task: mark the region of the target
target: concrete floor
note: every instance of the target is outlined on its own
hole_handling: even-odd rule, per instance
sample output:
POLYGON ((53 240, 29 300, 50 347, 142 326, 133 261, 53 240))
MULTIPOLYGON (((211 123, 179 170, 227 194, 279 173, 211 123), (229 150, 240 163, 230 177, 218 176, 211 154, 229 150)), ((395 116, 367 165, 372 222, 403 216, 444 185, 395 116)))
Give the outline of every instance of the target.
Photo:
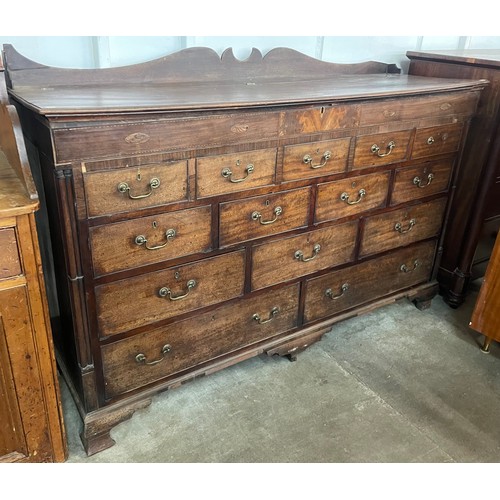
POLYGON ((406 463, 413 462, 500 462, 500 344, 494 343, 488 356, 480 351, 481 336, 467 327, 478 289, 477 285, 465 304, 457 310, 450 309, 438 296, 428 311, 419 311, 406 299, 358 318, 353 318, 336 325, 321 341, 299 355, 294 364, 285 358, 257 357, 154 397, 151 406, 136 413, 131 420, 119 424, 111 433, 117 445, 91 457, 86 457, 79 438, 80 422, 66 386, 62 387, 69 451, 68 463, 143 462, 182 463, 216 462, 220 463, 293 462, 357 463, 362 462, 406 463))

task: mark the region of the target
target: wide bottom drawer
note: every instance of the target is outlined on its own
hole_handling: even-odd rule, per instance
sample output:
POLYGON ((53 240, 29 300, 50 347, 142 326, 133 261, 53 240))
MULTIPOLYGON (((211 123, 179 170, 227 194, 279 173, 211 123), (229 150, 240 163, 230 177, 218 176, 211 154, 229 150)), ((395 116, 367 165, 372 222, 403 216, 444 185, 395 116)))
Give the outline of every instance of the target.
POLYGON ((306 281, 306 293, 304 317, 304 322, 308 323, 374 300, 380 297, 428 280, 431 274, 436 244, 432 241, 419 244, 393 252, 384 256, 306 281))
POLYGON ((171 325, 113 343, 102 347, 102 354, 105 384, 105 394, 108 399, 220 356, 291 329, 297 325, 299 285, 295 284, 279 290, 253 296, 171 325))

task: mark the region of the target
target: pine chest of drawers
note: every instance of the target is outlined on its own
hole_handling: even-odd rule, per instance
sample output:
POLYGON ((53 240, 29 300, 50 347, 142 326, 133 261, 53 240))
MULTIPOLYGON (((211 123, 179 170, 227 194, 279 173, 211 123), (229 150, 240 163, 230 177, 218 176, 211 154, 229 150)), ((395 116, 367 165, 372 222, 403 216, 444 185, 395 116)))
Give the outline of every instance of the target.
POLYGON ((401 76, 396 68, 378 63, 340 65, 318 61, 288 49, 275 49, 264 57, 255 49, 246 61, 237 61, 229 49, 221 57, 209 49, 187 49, 157 61, 129 67, 104 70, 65 70, 40 66, 5 45, 4 52, 13 100, 20 111, 34 169, 43 180, 52 245, 45 261, 53 263, 57 298, 54 317, 60 321, 60 363, 73 389, 84 423, 82 438, 89 454, 111 446, 110 428, 149 402, 154 393, 260 353, 287 355, 292 357, 330 330, 335 322, 406 296, 423 308, 437 292, 436 274, 450 201, 469 122, 486 81, 463 81, 401 76))

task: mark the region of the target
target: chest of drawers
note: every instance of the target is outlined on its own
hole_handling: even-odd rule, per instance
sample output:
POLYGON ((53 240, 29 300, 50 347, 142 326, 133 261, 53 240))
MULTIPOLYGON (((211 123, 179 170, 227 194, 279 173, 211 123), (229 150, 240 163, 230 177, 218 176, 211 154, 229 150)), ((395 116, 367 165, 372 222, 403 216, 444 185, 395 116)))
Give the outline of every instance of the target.
POLYGON ((11 96, 21 114, 34 168, 40 171, 46 193, 61 329, 57 338, 64 371, 73 388, 84 423, 82 438, 90 454, 112 445, 109 429, 146 404, 155 393, 261 353, 294 356, 331 329, 333 323, 406 296, 423 308, 437 292, 436 271, 463 145, 484 81, 447 80, 402 76, 384 64, 338 65, 315 60, 288 49, 275 49, 264 57, 255 49, 247 61, 237 61, 229 50, 220 57, 210 49, 190 49, 147 64, 107 70, 63 70, 39 66, 6 46, 4 51, 11 84, 11 96))

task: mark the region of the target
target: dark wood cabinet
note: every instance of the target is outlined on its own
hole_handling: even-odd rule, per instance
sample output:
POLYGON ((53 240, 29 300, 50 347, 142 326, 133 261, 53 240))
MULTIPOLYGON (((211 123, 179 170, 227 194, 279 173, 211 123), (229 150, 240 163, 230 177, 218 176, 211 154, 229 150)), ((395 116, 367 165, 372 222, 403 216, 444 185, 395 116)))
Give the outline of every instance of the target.
POLYGON ((35 222, 35 213, 39 207, 39 200, 29 168, 21 129, 15 108, 9 105, 3 72, 0 64, 0 462, 63 462, 66 457, 66 444, 55 359, 35 222))
POLYGON ((500 119, 500 49, 473 50, 464 50, 407 52, 410 62, 409 73, 413 75, 453 78, 487 79, 489 84, 481 95, 477 115, 473 118, 467 142, 463 153, 461 173, 457 180, 456 189, 446 236, 443 245, 443 252, 438 277, 443 296, 450 306, 457 307, 462 303, 466 295, 468 284, 473 280, 484 275, 500 225, 500 161, 488 163, 491 142, 495 140, 494 130, 500 119))
POLYGON ((229 49, 220 57, 210 49, 188 49, 157 61, 110 70, 64 70, 39 66, 5 45, 4 52, 10 79, 10 95, 20 112, 33 163, 38 166, 47 196, 63 336, 57 337, 63 370, 76 395, 84 423, 82 436, 89 454, 113 445, 109 429, 149 402, 154 394, 260 353, 287 355, 292 359, 339 321, 407 296, 423 309, 437 292, 436 274, 446 223, 460 170, 459 158, 484 82, 402 76, 393 67, 377 63, 340 65, 318 61, 288 49, 274 49, 264 57, 255 49, 247 61, 237 61, 229 49))

